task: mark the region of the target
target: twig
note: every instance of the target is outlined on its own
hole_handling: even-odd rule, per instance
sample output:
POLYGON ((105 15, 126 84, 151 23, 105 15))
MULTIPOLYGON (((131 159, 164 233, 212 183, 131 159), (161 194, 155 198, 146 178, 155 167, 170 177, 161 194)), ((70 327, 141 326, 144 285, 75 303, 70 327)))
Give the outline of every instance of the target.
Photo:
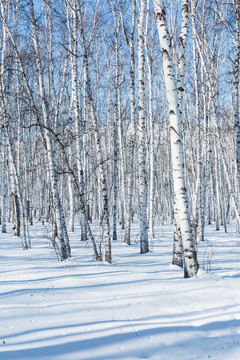
POLYGON ((138 333, 135 329, 132 323, 128 317, 127 318, 133 330, 136 335, 137 337, 138 335, 138 333))

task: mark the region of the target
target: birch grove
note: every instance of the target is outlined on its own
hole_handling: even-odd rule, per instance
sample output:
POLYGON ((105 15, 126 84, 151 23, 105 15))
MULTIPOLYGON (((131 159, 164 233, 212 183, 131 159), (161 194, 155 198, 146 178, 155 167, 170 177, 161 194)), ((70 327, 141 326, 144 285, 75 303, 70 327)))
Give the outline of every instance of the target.
POLYGON ((240 36, 239 0, 218 1, 214 2, 189 0, 142 0, 138 2, 134 0, 84 0, 45 1, 0 0, 0 164, 0 217, 3 233, 10 231, 19 237, 23 250, 33 246, 27 228, 37 221, 51 228, 50 241, 62 262, 71 256, 70 232, 75 232, 81 241, 90 242, 94 259, 113 263, 112 240, 122 241, 129 246, 137 242, 141 255, 154 250, 154 241, 162 235, 155 230, 155 222, 173 221, 173 240, 172 263, 183 268, 184 277, 195 277, 199 268, 197 250, 206 237, 205 224, 215 222, 215 228, 227 230, 229 221, 233 218, 240 224, 239 188, 240 180, 239 56, 240 36), (140 232, 132 234, 131 222, 138 222, 140 232))

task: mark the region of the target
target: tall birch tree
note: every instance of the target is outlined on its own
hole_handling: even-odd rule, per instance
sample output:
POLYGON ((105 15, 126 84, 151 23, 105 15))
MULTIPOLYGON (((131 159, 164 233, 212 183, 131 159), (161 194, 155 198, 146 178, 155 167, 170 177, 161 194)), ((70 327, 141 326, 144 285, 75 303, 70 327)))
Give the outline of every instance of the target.
POLYGON ((135 97, 135 59, 134 38, 136 23, 136 0, 132 0, 132 16, 131 31, 128 37, 127 31, 124 20, 123 14, 123 10, 122 1, 120 1, 121 21, 125 40, 129 51, 130 61, 130 124, 130 128, 131 130, 129 144, 130 148, 129 155, 129 173, 128 180, 127 201, 126 222, 125 227, 124 242, 130 245, 131 224, 132 220, 132 215, 133 209, 132 210, 133 189, 133 182, 134 160, 134 153, 136 141, 136 121, 135 108, 136 104, 135 97))
POLYGON ((71 256, 70 246, 66 226, 65 219, 61 202, 59 192, 56 173, 55 164, 55 159, 56 155, 54 146, 52 142, 52 138, 50 129, 49 112, 49 105, 47 99, 44 81, 44 67, 43 69, 41 54, 39 40, 37 33, 37 26, 34 8, 33 0, 29 0, 29 6, 31 22, 32 32, 32 38, 34 47, 35 55, 36 66, 38 79, 38 83, 39 93, 41 98, 41 102, 44 124, 44 138, 45 136, 47 155, 49 172, 50 176, 52 194, 53 196, 54 208, 56 215, 56 219, 57 237, 59 241, 60 246, 60 250, 61 260, 64 260, 70 256, 71 256))
POLYGON ((147 196, 146 173, 146 142, 145 138, 146 130, 146 110, 145 87, 145 54, 144 47, 145 49, 144 41, 145 35, 144 35, 146 24, 146 0, 141 0, 141 4, 139 17, 138 24, 138 99, 139 121, 138 127, 139 141, 138 157, 139 165, 139 204, 140 226, 140 252, 144 254, 149 251, 148 238, 147 210, 147 196))
POLYGON ((184 266, 184 277, 187 278, 195 276, 198 270, 196 247, 192 231, 190 217, 188 201, 187 190, 185 183, 182 136, 181 121, 181 115, 178 110, 182 108, 178 98, 178 93, 184 91, 183 76, 188 27, 189 9, 189 2, 182 0, 182 29, 179 41, 179 54, 178 58, 180 63, 179 66, 181 71, 178 85, 175 78, 174 69, 171 46, 171 40, 167 23, 167 8, 164 1, 158 0, 154 0, 155 14, 162 53, 162 61, 167 98, 169 110, 170 134, 172 161, 175 205, 175 215, 178 219, 180 225, 182 242, 184 266))
POLYGON ((97 158, 99 166, 101 184, 103 207, 103 226, 105 249, 105 261, 111 263, 112 261, 111 245, 110 230, 109 215, 108 192, 106 174, 104 165, 102 148, 100 139, 98 119, 96 111, 96 106, 93 99, 91 81, 89 71, 89 64, 87 44, 86 40, 86 36, 84 26, 84 14, 82 6, 78 6, 79 30, 81 42, 81 48, 83 60, 83 65, 85 73, 85 81, 86 93, 90 109, 90 115, 92 119, 94 127, 96 146, 97 158))

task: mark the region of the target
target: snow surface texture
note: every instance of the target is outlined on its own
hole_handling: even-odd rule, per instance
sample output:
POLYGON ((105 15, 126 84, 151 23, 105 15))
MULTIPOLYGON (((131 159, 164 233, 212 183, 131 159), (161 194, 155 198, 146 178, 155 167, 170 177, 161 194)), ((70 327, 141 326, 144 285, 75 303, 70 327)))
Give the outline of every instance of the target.
MULTIPOLYGON (((118 232, 119 240, 113 242, 113 265, 93 262, 91 243, 79 241, 79 228, 70 236, 72 248, 72 259, 59 263, 48 237, 48 229, 37 222, 30 230, 33 248, 23 252, 20 245, 20 239, 9 234, 1 234, 0 247, 0 360, 24 360, 42 359, 53 360, 131 360, 140 359, 163 360, 240 360, 240 239, 233 224, 229 229, 229 233, 216 232, 213 224, 207 228, 206 241, 200 244, 198 256, 201 267, 197 278, 183 279, 183 271, 171 265, 171 258, 173 226, 169 224, 155 224, 156 240, 150 244, 151 252, 144 255, 139 255, 138 232, 138 225, 135 221, 133 231, 133 246, 123 245, 123 230, 118 232)), ((98 230, 96 223, 93 227, 96 236, 98 230)))

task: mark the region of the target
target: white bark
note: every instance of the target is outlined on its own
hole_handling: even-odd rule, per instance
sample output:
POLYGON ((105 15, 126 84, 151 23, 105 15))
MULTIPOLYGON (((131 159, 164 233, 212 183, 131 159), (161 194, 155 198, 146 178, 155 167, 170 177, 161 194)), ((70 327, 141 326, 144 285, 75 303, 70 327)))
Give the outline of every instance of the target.
POLYGON ((197 179, 195 189, 195 200, 193 212, 193 217, 194 221, 195 233, 199 224, 199 219, 202 206, 202 157, 201 134, 201 118, 199 112, 199 99, 198 82, 197 63, 196 40, 195 17, 196 13, 195 8, 195 0, 191 0, 191 5, 192 11, 191 18, 193 33, 192 40, 193 38, 193 57, 194 77, 194 81, 195 103, 195 116, 197 131, 197 179))
MULTIPOLYGON (((173 251, 172 264, 183 268, 183 252, 182 245, 181 230, 180 225, 177 220, 176 218, 174 219, 175 227, 173 237, 173 251)), ((176 211, 175 212, 176 214, 176 211)))
POLYGON ((7 187, 6 170, 7 172, 6 165, 6 139, 5 128, 2 128, 2 233, 6 233, 6 226, 7 206, 7 187))
MULTIPOLYGON (((4 127, 2 129, 2 233, 6 233, 6 215, 7 207, 6 209, 7 201, 7 192, 6 173, 7 169, 6 168, 6 155, 7 157, 6 150, 6 131, 4 127)), ((7 36, 5 24, 3 22, 2 27, 2 42, 1 46, 2 54, 0 66, 0 89, 2 96, 2 103, 0 108, 2 113, 4 116, 4 122, 7 121, 6 111, 5 94, 5 64, 6 48, 6 44, 7 36)), ((5 17, 6 9, 1 1, 1 13, 3 17, 5 17)))
POLYGON ((136 21, 136 2, 137 1, 133 0, 132 11, 132 25, 131 32, 129 38, 128 38, 125 25, 124 24, 122 7, 121 12, 122 25, 125 38, 129 50, 130 58, 130 122, 132 130, 130 137, 129 171, 128 188, 127 197, 127 201, 126 220, 125 229, 124 242, 130 245, 130 239, 132 216, 132 209, 133 187, 133 182, 134 160, 134 152, 136 140, 136 128, 135 105, 135 60, 134 41, 134 37, 136 21))
POLYGON ((119 35, 119 22, 120 18, 117 15, 116 7, 116 3, 114 3, 113 13, 115 26, 114 36, 115 58, 115 68, 114 91, 114 116, 113 133, 114 151, 114 155, 113 184, 113 240, 117 240, 117 213, 118 191, 118 158, 122 158, 117 156, 120 149, 118 146, 118 133, 117 128, 118 130, 119 114, 119 93, 118 89, 119 85, 119 43, 118 39, 119 35))
POLYGON ((145 142, 146 124, 146 113, 145 90, 145 65, 144 42, 144 36, 146 17, 146 0, 141 0, 141 5, 138 26, 138 55, 139 59, 138 64, 138 94, 139 122, 138 132, 139 136, 139 147, 138 151, 139 171, 139 203, 140 225, 140 252, 145 253, 149 251, 148 238, 147 211, 147 197, 146 174, 146 146, 145 142))
POLYGON ((17 170, 16 162, 14 161, 11 136, 9 130, 6 131, 7 137, 7 142, 9 159, 10 167, 10 175, 12 192, 11 192, 13 204, 13 208, 15 219, 15 235, 20 236, 21 238, 22 246, 24 250, 28 249, 26 229, 25 216, 25 211, 23 203, 22 192, 21 192, 19 180, 17 170))
POLYGON ((239 78, 240 70, 239 72, 240 64, 239 66, 240 60, 240 1, 238 0, 234 0, 235 24, 236 24, 235 37, 235 50, 234 73, 234 90, 233 99, 234 117, 234 121, 236 129, 236 156, 237 168, 238 188, 239 193, 240 191, 240 128, 239 105, 239 78))
MULTIPOLYGON (((74 226, 75 208, 75 203, 74 190, 74 186, 72 176, 72 174, 71 173, 68 177, 69 195, 69 205, 70 209, 69 222, 69 232, 74 232, 74 226)), ((73 166, 73 146, 71 143, 69 146, 69 164, 72 170, 73 166)))
POLYGON ((32 29, 32 37, 35 53, 35 58, 37 70, 38 80, 39 93, 41 98, 41 103, 43 115, 44 123, 44 135, 46 143, 48 164, 49 171, 54 205, 54 209, 56 213, 56 217, 57 235, 60 245, 61 256, 61 260, 64 260, 71 255, 70 247, 69 242, 62 205, 60 199, 55 168, 55 158, 54 147, 52 144, 51 135, 49 127, 50 126, 49 122, 48 105, 46 97, 45 90, 43 72, 43 68, 41 62, 41 57, 38 37, 37 36, 36 25, 36 21, 35 17, 34 10, 33 0, 29 0, 29 5, 31 21, 32 29))
MULTIPOLYGON (((80 186, 80 202, 85 205, 84 183, 83 164, 83 125, 80 119, 79 99, 78 92, 78 65, 77 61, 78 57, 77 41, 78 31, 78 15, 77 4, 76 0, 74 0, 72 5, 73 27, 73 32, 70 36, 70 40, 71 48, 70 46, 71 54, 72 86, 72 96, 74 117, 75 129, 76 141, 77 159, 77 163, 78 179, 80 186)), ((80 210, 81 222, 81 240, 86 242, 87 238, 87 231, 86 220, 85 216, 84 211, 80 210)), ((69 32, 71 27, 69 18, 68 22, 69 32)), ((86 106, 86 104, 83 105, 86 106)))
POLYGON ((106 175, 104 166, 102 149, 100 139, 97 116, 91 88, 91 84, 89 72, 88 55, 85 34, 84 26, 82 9, 78 8, 80 27, 79 29, 80 33, 82 51, 84 71, 86 72, 85 85, 90 108, 90 114, 92 118, 93 124, 95 128, 95 138, 96 144, 97 158, 99 166, 101 185, 102 196, 103 208, 103 228, 105 244, 105 261, 111 263, 112 261, 111 249, 110 228, 109 217, 108 194, 106 175))
POLYGON ((125 173, 126 175, 125 166, 125 156, 123 134, 123 130, 121 114, 121 86, 119 82, 119 76, 117 77, 118 85, 117 89, 118 95, 117 94, 118 100, 118 141, 119 147, 118 145, 119 155, 119 173, 120 195, 120 199, 119 203, 120 207, 120 216, 121 226, 123 230, 125 227, 125 221, 126 205, 125 207, 126 202, 125 199, 126 195, 125 190, 126 186, 126 182, 125 173))
POLYGON ((147 8, 148 6, 147 13, 147 17, 145 35, 146 57, 147 66, 148 92, 148 127, 150 131, 150 148, 149 153, 150 151, 149 158, 150 158, 149 163, 150 170, 149 173, 149 206, 149 226, 150 236, 152 240, 155 238, 154 229, 154 171, 155 167, 154 144, 154 128, 153 105, 153 89, 152 68, 153 62, 152 55, 150 52, 147 33, 148 33, 149 11, 150 1, 148 1, 147 8))
MULTIPOLYGON (((166 8, 163 1, 159 0, 154 0, 155 13, 162 52, 162 59, 166 93, 169 109, 170 133, 173 172, 174 192, 175 204, 176 202, 175 215, 178 219, 181 230, 184 264, 184 277, 192 277, 196 275, 198 269, 196 249, 192 231, 188 206, 188 202, 187 191, 185 183, 183 156, 183 149, 181 131, 181 121, 179 113, 179 108, 177 84, 174 75, 173 61, 171 51, 171 40, 168 31, 166 13, 166 8)), ((185 58, 185 52, 187 36, 188 10, 189 5, 187 1, 182 1, 182 16, 183 14, 182 24, 183 28, 181 39, 179 45, 179 59, 185 58)), ((185 91, 182 87, 179 91, 185 91)))

